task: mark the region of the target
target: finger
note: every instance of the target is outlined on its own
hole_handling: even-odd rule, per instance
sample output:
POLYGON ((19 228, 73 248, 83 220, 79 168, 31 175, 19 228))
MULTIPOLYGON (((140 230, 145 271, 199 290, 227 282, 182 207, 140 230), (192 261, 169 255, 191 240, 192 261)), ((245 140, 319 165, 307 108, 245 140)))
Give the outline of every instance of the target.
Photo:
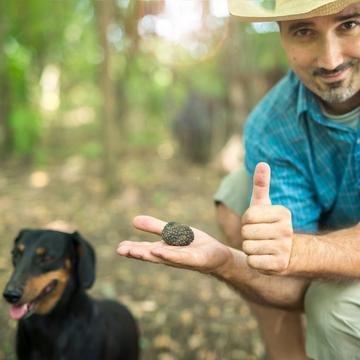
POLYGON ((242 239, 247 240, 265 240, 278 239, 292 235, 291 229, 287 225, 285 222, 274 222, 270 223, 264 223, 246 224, 242 226, 241 231, 241 235, 242 239))
POLYGON ((250 267, 256 270, 265 271, 271 271, 275 269, 276 265, 276 259, 275 255, 249 255, 247 258, 247 262, 249 266, 250 267))
POLYGON ((253 205, 247 209, 241 218, 242 225, 249 224, 272 223, 285 220, 291 221, 291 214, 290 210, 285 207, 281 205, 253 205))
POLYGON ((162 231, 164 227, 167 223, 159 219, 149 216, 143 215, 139 215, 141 216, 137 216, 133 219, 133 223, 134 227, 140 230, 148 232, 159 235, 162 231))
POLYGON ((144 242, 122 241, 117 248, 117 252, 120 256, 124 256, 157 263, 162 262, 162 261, 151 253, 151 249, 158 244, 163 244, 159 241, 154 243, 144 242))
POLYGON ((282 273, 282 272, 286 271, 288 264, 288 260, 277 255, 249 255, 247 258, 247 262, 249 266, 250 267, 256 270, 263 271, 272 271, 277 273, 278 274, 282 273))
POLYGON ((256 165, 253 177, 253 190, 251 199, 250 206, 255 205, 267 205, 271 204, 270 195, 269 196, 270 188, 270 184, 271 174, 270 167, 266 162, 261 162, 256 165))
POLYGON ((175 247, 177 248, 171 247, 157 247, 152 250, 152 254, 157 257, 162 259, 165 262, 174 266, 180 266, 184 268, 194 266, 194 265, 198 266, 201 264, 197 263, 195 264, 192 254, 185 248, 175 247))
POLYGON ((119 255, 140 260, 177 267, 193 269, 194 271, 194 265, 199 266, 199 262, 196 261, 192 253, 184 248, 168 246, 161 241, 157 242, 140 242, 124 241, 118 246, 117 252, 119 255))
POLYGON ((256 224, 247 224, 242 226, 241 231, 241 235, 242 239, 247 240, 262 240, 264 241, 269 239, 273 239, 279 236, 278 231, 276 224, 272 223, 268 224, 259 223, 261 224, 254 223, 256 224))
POLYGON ((190 248, 168 247, 157 247, 152 250, 152 253, 163 260, 165 264, 186 269, 197 270, 205 273, 214 269, 210 266, 209 268, 209 260, 207 256, 200 252, 191 250, 190 248))
POLYGON ((242 245, 242 251, 248 255, 273 255, 278 254, 278 250, 276 246, 276 244, 274 240, 264 240, 260 241, 252 240, 245 240, 242 245))

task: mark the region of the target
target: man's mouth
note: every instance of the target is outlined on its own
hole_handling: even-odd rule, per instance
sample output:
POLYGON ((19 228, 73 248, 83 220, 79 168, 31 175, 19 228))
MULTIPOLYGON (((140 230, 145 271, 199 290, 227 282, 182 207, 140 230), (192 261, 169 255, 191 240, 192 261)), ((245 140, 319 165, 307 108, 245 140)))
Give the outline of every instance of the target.
POLYGON ((350 67, 346 68, 346 69, 330 73, 320 75, 321 78, 323 82, 328 83, 338 82, 344 80, 350 70, 350 67))
POLYGON ((345 63, 340 65, 335 69, 333 70, 329 70, 322 68, 321 68, 314 70, 313 75, 320 78, 322 81, 328 84, 334 83, 338 83, 344 80, 355 64, 355 61, 349 61, 345 63))
POLYGON ((56 287, 58 282, 57 280, 53 280, 45 287, 35 299, 30 302, 21 304, 18 304, 12 305, 9 311, 9 314, 12 319, 17 320, 23 319, 28 317, 34 313, 39 303, 46 297, 53 292, 56 287))

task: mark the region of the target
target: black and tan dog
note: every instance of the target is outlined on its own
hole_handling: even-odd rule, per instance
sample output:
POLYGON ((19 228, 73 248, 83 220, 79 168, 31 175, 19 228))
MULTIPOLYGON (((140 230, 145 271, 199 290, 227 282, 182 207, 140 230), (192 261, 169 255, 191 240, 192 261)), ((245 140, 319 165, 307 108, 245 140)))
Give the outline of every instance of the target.
POLYGON ((91 287, 95 279, 95 255, 91 245, 76 232, 71 234, 50 230, 22 230, 16 238, 12 252, 14 271, 2 295, 11 304, 10 315, 13 319, 19 320, 17 332, 17 354, 19 359, 36 360, 109 359, 135 360, 139 359, 138 332, 135 320, 124 306, 112 301, 95 301, 86 294, 85 290, 91 287))

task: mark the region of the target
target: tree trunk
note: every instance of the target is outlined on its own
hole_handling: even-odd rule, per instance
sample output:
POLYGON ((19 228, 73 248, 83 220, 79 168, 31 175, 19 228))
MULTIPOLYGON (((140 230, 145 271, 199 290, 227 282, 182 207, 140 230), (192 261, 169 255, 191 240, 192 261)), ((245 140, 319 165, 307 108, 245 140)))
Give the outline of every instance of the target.
POLYGON ((100 38, 100 44, 103 50, 103 60, 101 65, 100 76, 103 102, 102 103, 102 140, 104 152, 103 164, 104 170, 104 177, 106 184, 108 194, 114 192, 118 186, 116 156, 116 142, 117 128, 114 114, 115 114, 114 84, 111 78, 111 51, 107 36, 109 27, 112 22, 112 18, 114 11, 113 0, 103 0, 101 1, 95 1, 97 8, 98 26, 100 38))

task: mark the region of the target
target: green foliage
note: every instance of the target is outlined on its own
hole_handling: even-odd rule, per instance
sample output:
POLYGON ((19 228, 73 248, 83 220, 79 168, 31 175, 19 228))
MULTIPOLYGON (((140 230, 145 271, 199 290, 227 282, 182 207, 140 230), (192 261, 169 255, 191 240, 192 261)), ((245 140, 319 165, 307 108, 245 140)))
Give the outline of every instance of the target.
POLYGON ((263 72, 270 71, 277 68, 287 68, 288 64, 284 52, 280 45, 280 37, 278 32, 259 33, 255 32, 252 28, 248 27, 247 34, 248 46, 248 57, 250 61, 252 60, 254 64, 258 69, 258 71, 263 72))
POLYGON ((22 156, 32 155, 36 144, 40 137, 41 129, 41 118, 38 111, 33 108, 30 95, 31 78, 27 75, 31 72, 31 53, 29 49, 22 45, 14 38, 9 37, 4 46, 4 50, 6 62, 5 72, 7 71, 9 81, 12 104, 9 116, 7 120, 12 136, 12 151, 16 154, 22 156))
MULTIPOLYGON (((262 72, 266 73, 275 68, 285 68, 286 61, 280 46, 278 33, 258 34, 251 26, 237 23, 233 26, 229 26, 227 39, 219 41, 220 46, 207 58, 195 59, 186 48, 174 43, 172 53, 184 57, 183 65, 178 58, 172 64, 159 61, 156 53, 160 39, 154 36, 154 46, 146 46, 146 41, 137 31, 137 24, 141 19, 137 3, 126 0, 115 0, 113 11, 113 22, 109 29, 112 68, 110 76, 116 89, 117 122, 125 126, 127 133, 122 140, 126 142, 126 146, 143 148, 156 147, 170 127, 173 119, 184 106, 191 92, 208 101, 227 104, 229 86, 233 77, 240 73, 262 72)), ((40 159, 46 159, 41 153, 40 144, 44 133, 44 123, 50 119, 44 117, 39 104, 40 87, 39 83, 44 67, 53 63, 61 72, 61 105, 57 113, 52 115, 58 127, 63 113, 86 107, 93 109, 95 114, 100 114, 95 120, 98 126, 102 120, 101 113, 102 95, 99 81, 101 65, 104 56, 99 39, 99 27, 96 9, 97 3, 92 0, 68 0, 54 1, 32 0, 14 0, 1 7, 0 20, 0 38, 2 45, 4 61, 0 64, 0 79, 7 78, 11 89, 9 97, 10 111, 4 118, 12 136, 11 151, 21 156, 33 155, 40 159)), ((82 139, 77 151, 84 156, 96 158, 102 154, 99 127, 95 125, 92 131, 86 132, 87 140, 82 139)), ((203 38, 209 48, 218 42, 224 29, 217 27, 212 41, 208 33, 203 38)), ((166 52, 169 47, 160 48, 166 52)), ((221 112, 227 116, 227 109, 221 112)))
POLYGON ((80 152, 83 156, 90 159, 94 159, 98 158, 103 155, 103 150, 101 146, 98 142, 91 141, 91 142, 86 143, 81 147, 80 152))
POLYGON ((133 148, 144 149, 149 148, 153 148, 160 144, 160 143, 162 139, 162 134, 157 131, 157 129, 145 129, 143 130, 130 132, 127 139, 129 148, 133 148))
POLYGON ((221 76, 221 69, 220 64, 217 57, 210 60, 204 63, 197 63, 190 67, 184 68, 181 74, 185 81, 186 82, 182 84, 187 88, 185 89, 188 93, 189 88, 195 92, 209 98, 219 99, 223 98, 226 94, 226 79, 221 76))
POLYGON ((16 107, 11 114, 10 119, 10 127, 12 131, 13 135, 13 144, 14 148, 13 151, 18 155, 32 155, 35 149, 35 144, 37 144, 41 130, 41 120, 36 112, 32 111, 28 108, 16 107))
POLYGON ((21 44, 14 38, 10 36, 7 40, 4 45, 4 52, 6 63, 6 70, 8 74, 10 79, 11 91, 13 98, 13 102, 23 104, 27 102, 28 97, 27 90, 28 81, 27 80, 27 75, 30 71, 31 59, 31 55, 30 50, 21 44))
POLYGON ((172 84, 172 71, 158 63, 151 57, 141 54, 140 54, 128 64, 128 71, 125 79, 126 95, 127 101, 130 107, 143 110, 148 116, 154 115, 157 116, 162 113, 165 107, 169 88, 172 84))

